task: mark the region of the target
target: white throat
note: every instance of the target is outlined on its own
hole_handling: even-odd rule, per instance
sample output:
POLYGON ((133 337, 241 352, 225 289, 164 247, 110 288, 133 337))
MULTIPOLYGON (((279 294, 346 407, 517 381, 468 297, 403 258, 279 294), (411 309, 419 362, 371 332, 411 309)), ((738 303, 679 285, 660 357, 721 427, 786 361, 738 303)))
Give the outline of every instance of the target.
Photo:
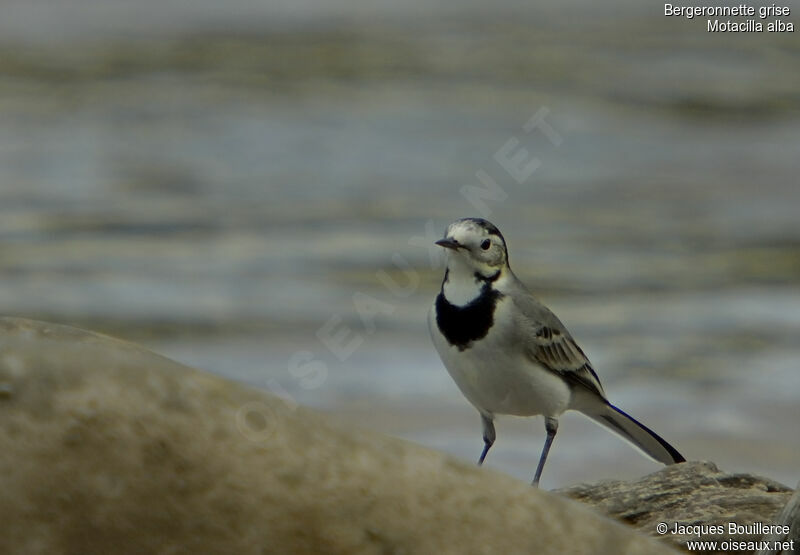
POLYGON ((468 304, 478 297, 486 282, 475 277, 476 272, 475 269, 465 263, 455 256, 451 256, 448 261, 447 268, 447 278, 443 285, 442 289, 445 299, 450 303, 457 306, 463 306, 468 304))
POLYGON ((476 280, 473 274, 462 271, 458 271, 448 270, 447 279, 444 283, 442 289, 444 295, 447 301, 452 304, 458 306, 463 306, 468 304, 479 296, 483 282, 476 280))

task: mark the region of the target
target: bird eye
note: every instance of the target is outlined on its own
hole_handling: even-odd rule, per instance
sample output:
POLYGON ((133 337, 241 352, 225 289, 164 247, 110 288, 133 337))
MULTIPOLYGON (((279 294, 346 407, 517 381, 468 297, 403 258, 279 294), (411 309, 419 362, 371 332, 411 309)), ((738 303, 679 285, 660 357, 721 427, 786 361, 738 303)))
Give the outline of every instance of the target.
POLYGON ((489 249, 491 245, 491 241, 488 239, 484 239, 486 240, 483 240, 480 246, 482 250, 487 250, 489 249))

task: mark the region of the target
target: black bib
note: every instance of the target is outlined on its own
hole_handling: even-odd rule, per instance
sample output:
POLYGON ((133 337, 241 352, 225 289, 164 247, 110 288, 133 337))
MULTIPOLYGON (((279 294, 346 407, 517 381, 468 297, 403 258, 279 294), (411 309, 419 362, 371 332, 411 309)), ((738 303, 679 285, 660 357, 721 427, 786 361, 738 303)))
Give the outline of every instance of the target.
POLYGON ((458 347, 461 352, 470 347, 472 342, 486 336, 494 321, 494 312, 498 300, 503 297, 503 294, 491 288, 490 283, 485 283, 482 287, 479 295, 467 305, 461 306, 454 305, 447 301, 442 290, 436 298, 436 319, 438 328, 450 344, 458 347))

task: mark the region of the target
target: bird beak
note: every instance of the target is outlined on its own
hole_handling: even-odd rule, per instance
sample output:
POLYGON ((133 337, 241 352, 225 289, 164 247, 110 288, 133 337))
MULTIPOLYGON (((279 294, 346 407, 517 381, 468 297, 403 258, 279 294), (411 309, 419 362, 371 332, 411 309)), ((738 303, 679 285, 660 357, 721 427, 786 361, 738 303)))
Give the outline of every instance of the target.
POLYGON ((450 249, 456 250, 462 246, 455 240, 448 238, 443 238, 443 239, 436 241, 435 244, 442 247, 450 249))

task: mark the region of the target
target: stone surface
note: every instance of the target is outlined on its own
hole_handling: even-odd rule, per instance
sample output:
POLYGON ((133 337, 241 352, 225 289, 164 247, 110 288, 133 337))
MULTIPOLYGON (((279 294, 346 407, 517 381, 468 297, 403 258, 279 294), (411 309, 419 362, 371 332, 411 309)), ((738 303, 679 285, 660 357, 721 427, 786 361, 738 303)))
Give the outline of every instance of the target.
POLYGON ((271 553, 591 553, 663 553, 668 548, 571 500, 535 489, 508 477, 454 461, 443 454, 380 435, 345 428, 270 395, 178 364, 132 344, 68 327, 9 318, 0 320, 0 553, 94 554, 271 553))
MULTIPOLYGON (((798 483, 796 490, 786 505, 781 511, 775 520, 776 524, 789 527, 788 533, 777 532, 769 535, 768 539, 773 542, 782 542, 780 543, 790 542, 790 546, 793 545, 796 551, 800 551, 800 483, 798 483)), ((789 550, 783 548, 779 548, 773 543, 771 547, 763 549, 758 553, 761 555, 777 555, 790 552, 789 550)))
MULTIPOLYGON (((606 481, 593 484, 583 484, 558 490, 562 494, 592 506, 610 516, 631 524, 648 534, 659 537, 685 549, 687 540, 716 540, 720 542, 729 539, 738 541, 753 542, 764 539, 764 534, 746 530, 742 533, 729 534, 728 522, 752 527, 753 523, 771 524, 792 495, 791 489, 770 479, 746 474, 732 474, 721 471, 711 462, 690 462, 667 467, 634 482, 606 481), (724 534, 669 533, 658 535, 657 525, 663 521, 671 531, 676 523, 684 525, 721 525, 726 529, 724 534)), ((753 553, 753 549, 747 550, 731 549, 732 553, 753 553)))

